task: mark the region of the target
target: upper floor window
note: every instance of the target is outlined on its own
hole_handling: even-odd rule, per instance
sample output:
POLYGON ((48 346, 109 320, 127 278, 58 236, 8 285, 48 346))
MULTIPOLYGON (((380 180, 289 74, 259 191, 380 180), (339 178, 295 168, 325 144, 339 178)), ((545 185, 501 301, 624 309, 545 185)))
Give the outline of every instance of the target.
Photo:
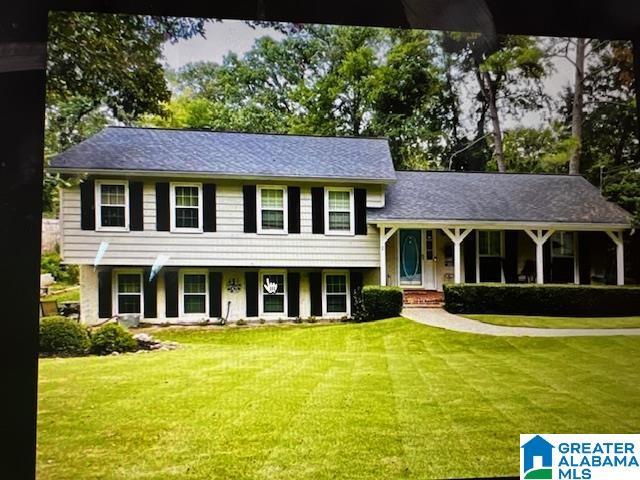
POLYGON ((327 226, 327 233, 335 234, 354 235, 354 217, 353 213, 354 209, 353 188, 328 188, 325 200, 325 222, 327 226))
POLYGON ((285 315, 286 294, 285 271, 271 271, 269 272, 262 272, 260 276, 261 282, 260 293, 260 314, 276 314, 285 315))
POLYGON ((259 216, 257 233, 286 233, 286 224, 287 214, 286 203, 287 192, 286 187, 266 186, 259 186, 257 199, 259 216))
POLYGON ((97 230, 127 230, 129 227, 129 208, 128 181, 108 180, 110 181, 96 181, 96 224, 97 230))
POLYGON ((503 250, 502 231, 496 230, 478 230, 478 255, 482 257, 503 257, 503 250))
POLYGON ((202 184, 183 184, 171 183, 171 230, 183 232, 202 232, 202 184))
POLYGON ((551 252, 553 257, 574 257, 574 239, 573 232, 567 232, 561 231, 559 232, 555 232, 551 237, 551 252))

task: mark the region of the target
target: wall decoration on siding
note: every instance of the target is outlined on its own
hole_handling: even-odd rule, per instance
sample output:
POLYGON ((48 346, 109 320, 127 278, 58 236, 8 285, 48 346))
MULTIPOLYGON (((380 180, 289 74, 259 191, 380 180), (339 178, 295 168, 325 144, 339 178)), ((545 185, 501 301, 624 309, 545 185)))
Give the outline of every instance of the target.
POLYGON ((238 282, 236 278, 232 278, 228 280, 227 285, 226 287, 228 292, 232 293, 236 293, 240 291, 241 289, 241 284, 238 282))
POLYGON ((149 281, 150 283, 157 274, 158 274, 161 269, 167 262, 170 258, 170 256, 163 254, 159 254, 156 258, 152 266, 149 276, 149 281))
POLYGON ((278 290, 278 283, 276 282, 272 282, 270 278, 268 277, 267 276, 264 286, 266 293, 267 293, 271 295, 276 294, 278 290))
POLYGON ((108 248, 109 244, 110 243, 106 241, 102 241, 99 246, 94 260, 94 271, 100 263, 104 255, 108 248))

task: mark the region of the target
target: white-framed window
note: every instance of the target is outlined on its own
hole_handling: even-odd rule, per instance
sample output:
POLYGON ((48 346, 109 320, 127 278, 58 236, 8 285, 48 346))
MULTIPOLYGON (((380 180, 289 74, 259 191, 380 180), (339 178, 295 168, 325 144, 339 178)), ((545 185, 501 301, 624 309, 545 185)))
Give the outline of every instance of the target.
POLYGON ((189 269, 185 270, 180 270, 179 281, 179 304, 180 316, 195 316, 204 318, 208 318, 209 304, 208 291, 209 293, 208 278, 208 271, 200 269, 189 269))
POLYGON ((550 239, 551 243, 551 254, 553 257, 568 258, 573 258, 575 254, 574 236, 573 232, 560 231, 553 233, 550 239))
POLYGON ((95 208, 96 226, 96 230, 111 231, 127 231, 129 228, 129 202, 128 181, 124 180, 99 180, 95 182, 95 198, 96 204, 95 208))
POLYGON ((330 234, 345 235, 354 235, 354 201, 353 188, 333 187, 326 188, 325 199, 325 218, 326 232, 330 234))
POLYGON ((503 257, 504 247, 504 240, 503 231, 497 230, 479 230, 477 233, 478 256, 483 257, 503 257))
POLYGON ((144 308, 142 269, 118 269, 113 271, 113 303, 116 315, 133 314, 138 314, 142 316, 144 308))
POLYGON ((256 196, 258 217, 257 222, 257 233, 287 234, 287 188, 283 186, 265 186, 257 186, 257 198, 256 196))
POLYGON ((329 270, 323 272, 323 316, 335 316, 350 315, 350 304, 349 271, 335 271, 329 270))
POLYGON ((202 208, 202 184, 198 183, 170 183, 171 231, 176 232, 202 232, 203 211, 202 208))
POLYGON ((260 271, 259 280, 260 278, 259 315, 271 315, 286 316, 287 294, 286 275, 286 271, 282 270, 271 270, 267 271, 260 271))

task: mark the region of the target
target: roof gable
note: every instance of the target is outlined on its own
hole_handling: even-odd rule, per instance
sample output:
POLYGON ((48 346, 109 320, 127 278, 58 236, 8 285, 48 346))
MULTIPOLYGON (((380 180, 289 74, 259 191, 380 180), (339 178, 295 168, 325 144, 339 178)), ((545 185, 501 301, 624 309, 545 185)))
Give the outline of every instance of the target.
POLYGON ((374 221, 387 220, 430 220, 434 221, 451 220, 460 221, 570 223, 630 224, 630 214, 602 197, 597 189, 581 176, 571 175, 485 173, 437 171, 427 172, 397 171, 397 183, 388 186, 385 209, 369 209, 369 219, 374 221))
POLYGON ((83 171, 100 170, 154 172, 172 172, 242 177, 315 178, 347 179, 387 183, 395 180, 395 173, 387 140, 382 138, 348 137, 333 137, 162 129, 149 128, 109 127, 97 134, 53 158, 50 163, 50 169, 56 171, 83 171))

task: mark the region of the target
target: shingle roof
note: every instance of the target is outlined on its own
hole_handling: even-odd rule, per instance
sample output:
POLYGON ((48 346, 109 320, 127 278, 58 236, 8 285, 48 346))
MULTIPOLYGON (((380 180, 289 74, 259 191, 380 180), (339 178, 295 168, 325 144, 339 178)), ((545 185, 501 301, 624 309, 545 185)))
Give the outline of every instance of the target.
POLYGON ((558 175, 514 174, 452 172, 409 172, 397 171, 397 183, 387 186, 386 207, 379 209, 368 209, 369 221, 390 220, 421 220, 502 221, 517 221, 536 222, 630 224, 630 216, 626 211, 603 198, 597 189, 581 176, 558 175))
POLYGON ((354 179, 387 182, 395 180, 395 173, 387 140, 379 138, 306 136, 144 128, 110 127, 53 158, 50 163, 50 169, 56 171, 124 170, 129 171, 175 172, 201 174, 215 174, 231 176, 256 176, 354 179))

